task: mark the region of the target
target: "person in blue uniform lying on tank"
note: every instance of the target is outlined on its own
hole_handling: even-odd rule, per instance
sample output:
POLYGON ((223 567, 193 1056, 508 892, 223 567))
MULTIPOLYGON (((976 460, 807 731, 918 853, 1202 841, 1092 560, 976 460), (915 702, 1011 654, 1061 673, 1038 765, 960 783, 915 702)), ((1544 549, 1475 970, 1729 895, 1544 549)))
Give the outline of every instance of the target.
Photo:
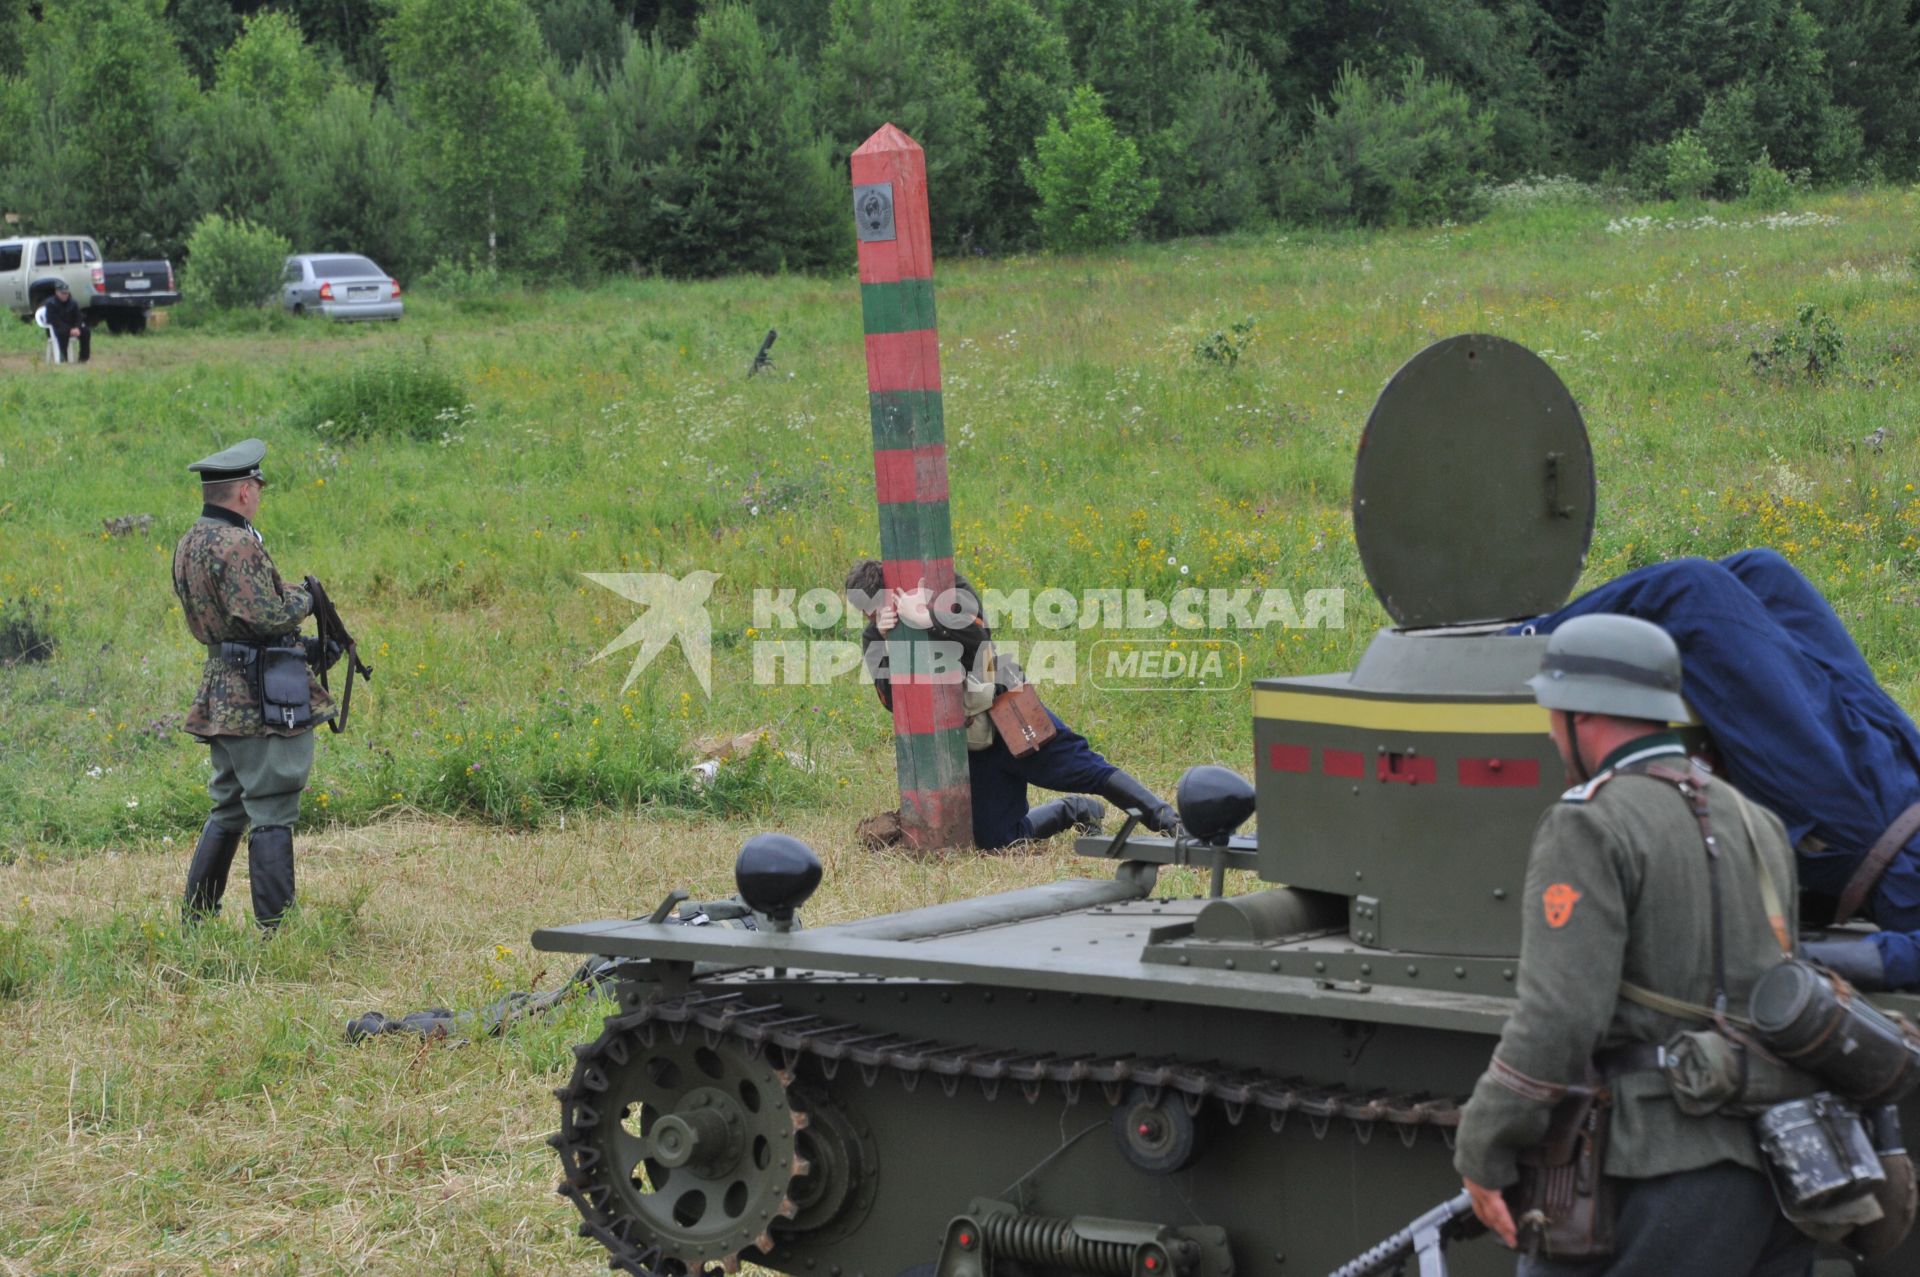
MULTIPOLYGON (((1142 814, 1142 823, 1153 832, 1170 832, 1179 824, 1173 808, 1134 777, 1112 764, 1048 709, 1056 733, 1032 752, 1016 758, 994 731, 983 708, 969 714, 968 756, 973 834, 976 847, 985 851, 1047 838, 1074 826, 1087 833, 1099 830, 1107 809, 1090 794, 1142 814), (1029 809, 1028 785, 1068 795, 1029 809)), ((887 635, 898 624, 925 631, 932 642, 952 645, 941 667, 973 672, 985 700, 1021 679, 1010 661, 992 656, 991 637, 976 590, 957 573, 951 597, 937 600, 924 588, 908 591, 888 590, 880 561, 864 558, 850 568, 844 587, 848 599, 867 619, 861 645, 881 703, 891 712, 893 703, 887 668, 887 635)))
POLYGON ((1920 729, 1878 683, 1862 654, 1824 596, 1777 552, 1754 548, 1718 561, 1690 558, 1644 567, 1596 588, 1561 609, 1519 627, 1514 632, 1549 633, 1570 618, 1601 612, 1631 615, 1659 624, 1675 639, 1684 659, 1684 696, 1715 743, 1722 770, 1737 788, 1777 812, 1795 845, 1804 919, 1813 925, 1864 917, 1881 929, 1863 938, 1809 943, 1806 952, 1865 989, 1920 989, 1920 729))

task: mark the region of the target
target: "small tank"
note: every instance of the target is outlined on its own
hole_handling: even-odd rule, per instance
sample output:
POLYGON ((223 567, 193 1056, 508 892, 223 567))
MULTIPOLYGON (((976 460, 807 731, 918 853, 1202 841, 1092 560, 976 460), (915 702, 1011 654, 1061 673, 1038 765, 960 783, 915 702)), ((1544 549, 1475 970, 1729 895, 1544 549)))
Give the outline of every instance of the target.
MULTIPOLYGON (((750 1264, 799 1277, 996 1277, 1029 1272, 1115 1277, 1294 1277, 1325 1274, 1460 1189, 1450 1152, 1460 1110, 1513 1006, 1525 862, 1536 819, 1564 788, 1562 768, 1524 681, 1538 669, 1545 639, 1508 631, 1565 601, 1579 578, 1595 520, 1595 478, 1585 428, 1570 392, 1538 356, 1499 337, 1467 334, 1427 347, 1391 377, 1359 443, 1353 494, 1354 529, 1369 580, 1391 618, 1352 672, 1255 681, 1244 772, 1195 768, 1180 784, 1181 835, 1082 837, 1076 850, 1106 873, 839 925, 799 930, 791 921, 820 876, 818 862, 793 839, 763 834, 743 847, 737 877, 758 928, 675 925, 672 896, 650 920, 585 922, 536 932, 537 948, 619 958, 618 1005, 560 1090, 562 1191, 618 1271, 675 1277, 750 1264), (1156 893, 1162 865, 1207 869, 1212 891, 1197 899, 1156 893)), ((1510 1274, 1514 1256, 1486 1237, 1449 1248, 1454 1274, 1510 1274)), ((1919 1242, 1859 1270, 1886 1275, 1920 1270, 1919 1242)), ((1920 1014, 1920 997, 1886 996, 1881 1005, 1920 1014)))

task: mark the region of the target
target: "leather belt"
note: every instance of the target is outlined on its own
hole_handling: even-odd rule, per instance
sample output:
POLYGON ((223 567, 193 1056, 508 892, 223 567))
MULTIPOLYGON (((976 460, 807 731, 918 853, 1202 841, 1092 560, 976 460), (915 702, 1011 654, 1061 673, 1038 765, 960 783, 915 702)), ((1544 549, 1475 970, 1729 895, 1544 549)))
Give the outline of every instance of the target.
POLYGON ((1856 869, 1840 895, 1833 925, 1845 924, 1864 905, 1893 859, 1907 842, 1920 830, 1920 802, 1903 810, 1882 834, 1856 869))

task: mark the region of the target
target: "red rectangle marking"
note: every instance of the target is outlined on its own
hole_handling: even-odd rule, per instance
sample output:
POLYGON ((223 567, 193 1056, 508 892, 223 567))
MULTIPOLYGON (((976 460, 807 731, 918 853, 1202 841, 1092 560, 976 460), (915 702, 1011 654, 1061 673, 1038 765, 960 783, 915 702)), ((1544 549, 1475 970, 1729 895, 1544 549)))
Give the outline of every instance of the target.
POLYGON ((1357 751, 1330 749, 1322 749, 1322 770, 1326 775, 1348 778, 1362 778, 1364 774, 1364 756, 1357 751))
POLYGON ((1308 746, 1274 744, 1269 747, 1269 770, 1296 773, 1305 773, 1311 770, 1311 750, 1308 746))
POLYGON ((1536 759, 1464 758, 1458 761, 1458 777, 1460 785, 1472 787, 1505 787, 1528 788, 1536 787, 1540 780, 1540 764, 1536 759))
POLYGON ((874 452, 877 499, 881 504, 923 501, 941 501, 949 498, 945 444, 932 444, 909 449, 883 449, 874 452))
POLYGON ((940 391, 941 381, 937 335, 931 328, 901 333, 871 334, 865 336, 870 393, 904 391, 940 391))
POLYGON ((894 698, 896 732, 924 734, 965 726, 965 717, 957 674, 952 678, 929 675, 908 675, 891 678, 891 690, 894 698))
POLYGON ((1433 758, 1409 754, 1387 753, 1378 756, 1376 762, 1376 778, 1383 783, 1432 784, 1437 781, 1437 765, 1433 758))

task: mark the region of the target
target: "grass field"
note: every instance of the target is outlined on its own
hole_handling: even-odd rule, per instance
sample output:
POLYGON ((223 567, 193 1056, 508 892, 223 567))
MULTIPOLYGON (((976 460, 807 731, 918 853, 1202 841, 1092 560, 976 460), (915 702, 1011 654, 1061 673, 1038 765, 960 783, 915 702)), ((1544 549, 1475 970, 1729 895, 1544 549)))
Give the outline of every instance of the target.
MULTIPOLYGON (((50 657, 0 665, 0 1124, 0 1270, 17 1273, 595 1271, 597 1252, 574 1237, 545 1144, 568 1042, 591 1033, 591 1006, 478 1046, 346 1045, 340 1027, 361 1010, 475 1005, 564 972, 525 944, 534 925, 643 911, 675 884, 719 895, 744 836, 774 825, 805 836, 829 862, 814 921, 855 916, 1074 873, 1066 851, 926 864, 857 850, 853 821, 893 802, 889 727, 864 686, 756 684, 754 589, 836 587, 849 559, 876 548, 858 292, 852 280, 792 278, 414 298, 401 326, 352 330, 191 315, 139 339, 101 337, 89 369, 43 367, 31 327, 0 329, 0 654, 51 641, 50 657), (283 572, 324 576, 378 670, 344 736, 323 738, 299 846, 302 917, 269 945, 248 933, 243 880, 223 924, 182 935, 173 914, 187 849, 204 816, 205 751, 178 732, 200 659, 168 588, 169 549, 198 509, 186 462, 254 433, 271 444, 262 528, 283 572), (592 661, 640 612, 583 573, 714 571, 712 697, 671 649, 623 690, 631 651, 592 661), (702 787, 688 773, 696 737, 761 729, 771 742, 702 787), (743 375, 766 329, 779 329, 774 375, 743 375), (152 526, 115 536, 103 521, 141 514, 152 526)), ((1600 473, 1600 512, 1588 581, 1666 557, 1774 544, 1827 590, 1890 688, 1910 707, 1920 693, 1920 515, 1918 191, 1808 195, 1786 213, 1523 200, 1476 225, 1359 236, 1293 236, 1155 246, 1108 257, 945 263, 938 280, 956 538, 962 569, 991 589, 1344 588, 1346 627, 1245 635, 1250 676, 1346 669, 1383 618, 1360 572, 1346 505, 1354 446, 1373 396, 1394 368, 1436 337, 1488 330, 1542 351, 1583 405, 1600 473), (1251 317, 1252 337, 1231 369, 1195 348, 1251 317)), ((1163 790, 1193 762, 1243 763, 1250 739, 1246 693, 1117 696, 1079 682, 1048 697, 1098 747, 1163 790)))

